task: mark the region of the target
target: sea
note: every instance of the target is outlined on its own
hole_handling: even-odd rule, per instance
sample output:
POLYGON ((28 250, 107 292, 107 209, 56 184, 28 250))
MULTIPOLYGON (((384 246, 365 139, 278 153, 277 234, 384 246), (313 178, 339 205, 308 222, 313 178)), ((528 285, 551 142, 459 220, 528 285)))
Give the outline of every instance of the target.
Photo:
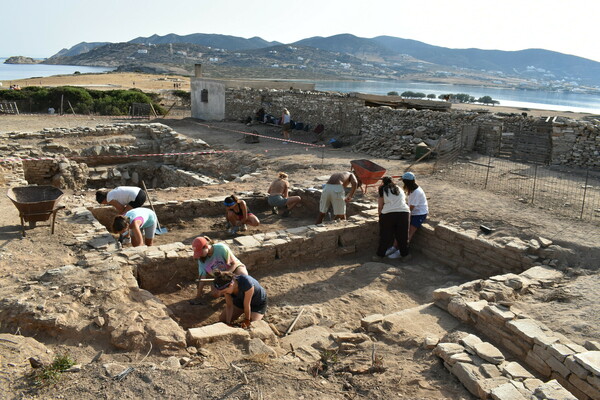
MULTIPOLYGON (((480 86, 442 84, 395 80, 385 81, 370 80, 360 81, 329 81, 315 80, 315 89, 322 91, 335 91, 344 93, 355 92, 384 95, 392 91, 400 93, 407 91, 438 95, 452 93, 465 93, 476 98, 488 96, 495 100, 499 101, 501 106, 517 107, 523 109, 535 109, 580 112, 600 114, 600 95, 596 95, 584 93, 535 90, 491 88, 480 86)), ((81 73, 101 73, 110 71, 114 68, 64 65, 24 64, 4 64, 5 58, 0 58, 0 81, 4 81, 6 85, 10 85, 10 80, 23 79, 56 75, 70 75, 77 71, 81 73)))

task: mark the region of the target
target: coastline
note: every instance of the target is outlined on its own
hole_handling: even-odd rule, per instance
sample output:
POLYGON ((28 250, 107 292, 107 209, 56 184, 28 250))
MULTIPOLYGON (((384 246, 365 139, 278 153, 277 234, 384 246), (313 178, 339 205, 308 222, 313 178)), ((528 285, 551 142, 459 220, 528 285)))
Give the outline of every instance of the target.
MULTIPOLYGON (((4 88, 8 88, 10 84, 17 84, 22 88, 29 86, 41 86, 46 87, 69 86, 82 87, 97 90, 132 89, 159 92, 169 90, 190 90, 190 76, 171 74, 167 75, 127 72, 106 72, 104 73, 90 73, 74 74, 1 81, 4 88)), ((486 110, 491 113, 513 113, 520 114, 524 112, 531 116, 540 117, 549 117, 560 116, 575 119, 580 119, 597 115, 590 112, 577 112, 496 105, 496 106, 477 104, 453 103, 451 110, 478 111, 486 110)))

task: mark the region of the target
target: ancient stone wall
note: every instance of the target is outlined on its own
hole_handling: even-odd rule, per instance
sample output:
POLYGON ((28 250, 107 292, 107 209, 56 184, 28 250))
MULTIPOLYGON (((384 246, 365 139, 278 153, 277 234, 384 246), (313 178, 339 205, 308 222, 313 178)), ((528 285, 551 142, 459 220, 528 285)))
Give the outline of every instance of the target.
MULTIPOLYGON (((278 118, 283 108, 288 108, 294 121, 309 123, 312 127, 320 123, 325 125, 326 135, 354 145, 353 150, 391 159, 413 158, 416 144, 424 142, 431 147, 435 146, 440 137, 459 137, 465 127, 478 127, 478 135, 475 149, 481 153, 497 155, 500 147, 503 133, 536 132, 535 125, 540 119, 511 114, 505 115, 461 111, 441 112, 436 111, 395 109, 388 107, 367 107, 363 100, 348 94, 326 92, 241 89, 228 89, 226 93, 225 119, 230 120, 241 120, 254 116, 257 110, 261 108, 278 118)), ((558 117, 552 123, 551 164, 596 168, 600 167, 600 120, 578 121, 558 117)), ((548 149, 539 149, 545 153, 548 149)))
POLYGON ((449 288, 437 289, 434 293, 435 304, 444 309, 457 318, 466 323, 472 324, 495 343, 509 350, 522 361, 546 379, 555 379, 572 393, 580 400, 600 399, 600 344, 593 342, 587 342, 585 347, 575 343, 559 333, 515 308, 510 307, 510 303, 520 296, 529 293, 531 288, 544 287, 559 283, 564 276, 561 272, 546 266, 536 266, 520 274, 507 274, 494 276, 487 280, 477 280, 449 288))

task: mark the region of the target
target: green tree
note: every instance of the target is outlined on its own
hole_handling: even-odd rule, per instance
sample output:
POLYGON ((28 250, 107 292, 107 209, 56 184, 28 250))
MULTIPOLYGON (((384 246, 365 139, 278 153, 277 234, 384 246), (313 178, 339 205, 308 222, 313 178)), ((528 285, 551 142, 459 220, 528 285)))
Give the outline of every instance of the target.
POLYGON ((429 99, 435 99, 436 97, 436 95, 434 94, 428 94, 427 97, 429 99))
POLYGON ((391 91, 386 94, 389 96, 397 96, 399 95, 397 91, 391 91))

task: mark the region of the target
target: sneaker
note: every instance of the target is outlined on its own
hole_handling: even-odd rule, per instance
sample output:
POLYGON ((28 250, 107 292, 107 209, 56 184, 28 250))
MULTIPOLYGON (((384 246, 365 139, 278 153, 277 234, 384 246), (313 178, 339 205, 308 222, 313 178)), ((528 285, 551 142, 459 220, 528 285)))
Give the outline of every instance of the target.
POLYGON ((396 259, 401 258, 401 255, 399 250, 396 250, 396 251, 388 255, 387 257, 391 259, 396 259))
POLYGON ((238 229, 241 231, 245 231, 247 230, 247 226, 246 224, 242 224, 240 228, 238 229))
POLYGON ((372 261, 379 262, 381 262, 383 259, 384 258, 376 255, 372 257, 372 261))
POLYGON ((393 246, 389 248, 388 248, 385 254, 385 256, 388 256, 397 251, 397 249, 393 246))
POLYGON ((272 214, 278 214, 278 208, 276 207, 272 207, 272 214))
POLYGON ((230 229, 229 229, 228 233, 232 235, 236 234, 238 232, 239 228, 238 226, 235 226, 230 229))

